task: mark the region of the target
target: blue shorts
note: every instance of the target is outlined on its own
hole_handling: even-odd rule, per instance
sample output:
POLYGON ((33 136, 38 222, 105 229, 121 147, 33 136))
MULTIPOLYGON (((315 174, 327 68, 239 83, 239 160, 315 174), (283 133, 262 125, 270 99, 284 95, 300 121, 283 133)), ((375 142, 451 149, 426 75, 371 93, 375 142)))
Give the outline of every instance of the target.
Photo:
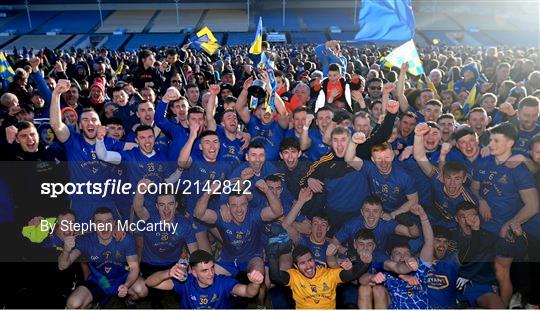
POLYGON ((496 256, 501 257, 508 258, 512 258, 517 261, 518 260, 524 259, 527 253, 527 240, 525 236, 519 236, 521 237, 516 237, 514 242, 510 242, 503 238, 499 238, 496 245, 496 256))
MULTIPOLYGON (((231 274, 231 276, 235 278, 239 273, 244 272, 248 272, 248 267, 251 260, 251 259, 249 261, 245 262, 243 262, 235 260, 234 261, 224 260, 217 261, 216 264, 220 266, 224 269, 231 274)), ((258 256, 251 257, 254 258, 263 258, 258 256)), ((267 266, 267 263, 265 263, 265 266, 267 266)))
POLYGON ((472 283, 474 284, 466 284, 463 291, 463 295, 469 303, 472 308, 479 308, 477 301, 479 298, 486 294, 491 293, 498 294, 498 286, 490 284, 472 283))

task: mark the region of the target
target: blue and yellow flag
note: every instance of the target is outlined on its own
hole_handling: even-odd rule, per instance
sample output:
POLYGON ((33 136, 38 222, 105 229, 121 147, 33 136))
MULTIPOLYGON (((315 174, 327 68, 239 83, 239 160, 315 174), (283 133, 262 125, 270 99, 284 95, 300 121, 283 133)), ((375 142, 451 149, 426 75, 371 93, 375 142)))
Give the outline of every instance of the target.
POLYGON ((358 21, 360 26, 360 30, 355 37, 355 41, 366 42, 392 42, 410 40, 413 38, 415 31, 415 21, 412 7, 411 0, 363 0, 359 13, 358 21))
POLYGON ((252 54, 258 55, 262 53, 262 40, 263 30, 262 21, 262 17, 260 17, 257 28, 255 38, 249 50, 249 53, 252 54))
POLYGON ((423 66, 413 40, 410 40, 398 47, 385 57, 385 61, 389 63, 393 66, 399 67, 405 62, 409 62, 409 67, 408 72, 414 75, 418 76, 424 74, 423 66))
POLYGON ((194 48, 199 51, 203 50, 210 55, 212 55, 221 47, 217 42, 217 40, 210 29, 208 27, 204 27, 193 35, 191 36, 190 40, 193 44, 194 48))
POLYGON ((15 75, 14 71, 11 67, 4 53, 0 51, 0 77, 5 81, 12 82, 13 80, 13 76, 15 75))

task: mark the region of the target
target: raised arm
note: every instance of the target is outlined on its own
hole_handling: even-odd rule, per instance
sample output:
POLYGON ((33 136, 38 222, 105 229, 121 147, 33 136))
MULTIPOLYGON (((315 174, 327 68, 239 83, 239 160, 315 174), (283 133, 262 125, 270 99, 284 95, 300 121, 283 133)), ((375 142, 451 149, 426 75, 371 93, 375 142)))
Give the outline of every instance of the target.
POLYGON ((409 67, 409 66, 408 62, 404 62, 401 66, 396 89, 397 97, 399 102, 400 108, 400 110, 404 113, 408 111, 410 106, 409 105, 408 101, 404 93, 405 89, 405 81, 407 77, 407 71, 409 67))
POLYGON ((175 87, 169 87, 161 100, 156 107, 155 116, 155 122, 160 129, 169 134, 173 133, 176 125, 172 122, 167 119, 167 112, 169 103, 170 103, 180 98, 181 94, 175 87))
POLYGON ((253 77, 250 77, 244 82, 242 91, 238 97, 237 102, 235 108, 239 116, 244 123, 249 123, 250 117, 250 112, 247 106, 248 98, 248 88, 252 85, 253 81, 253 77))
POLYGON ((217 127, 215 116, 218 98, 216 97, 219 95, 220 91, 220 86, 216 84, 212 84, 209 89, 210 95, 206 109, 206 113, 207 129, 210 130, 215 131, 217 127))
POLYGON ((257 271, 258 270, 254 270, 247 274, 248 280, 251 282, 247 285, 243 284, 238 284, 234 286, 231 293, 236 296, 250 298, 255 297, 259 293, 260 287, 264 280, 264 275, 257 271))
POLYGON ((366 140, 365 134, 361 132, 358 132, 353 134, 351 138, 345 154, 345 162, 356 170, 361 170, 363 164, 363 160, 356 155, 357 146, 363 144, 366 140))
POLYGON ((216 223, 218 215, 214 210, 208 209, 208 205, 211 195, 216 191, 219 186, 217 183, 212 183, 210 187, 210 191, 205 191, 197 202, 194 212, 194 217, 202 221, 207 223, 212 224, 216 223))
POLYGON ((364 251, 360 253, 360 261, 353 265, 352 269, 348 270, 342 270, 340 273, 340 278, 342 282, 347 282, 351 281, 356 280, 363 274, 367 271, 372 260, 372 254, 364 251))
POLYGON ((264 222, 271 221, 283 215, 283 208, 279 198, 271 191, 265 181, 261 179, 256 182, 256 187, 265 194, 269 204, 270 205, 261 210, 261 217, 264 222))
POLYGON ((313 197, 313 192, 307 187, 300 189, 298 199, 293 206, 291 210, 285 217, 282 223, 283 228, 285 229, 293 241, 295 245, 299 242, 300 238, 300 234, 294 226, 295 221, 302 208, 305 204, 307 202, 313 197))
POLYGON ((104 142, 104 138, 107 132, 107 126, 99 126, 97 131, 96 144, 96 154, 99 160, 109 163, 117 165, 121 163, 122 157, 120 153, 112 151, 107 150, 104 142))
POLYGON ((62 143, 66 142, 70 136, 70 132, 68 127, 62 122, 60 104, 60 95, 68 91, 70 87, 70 80, 59 80, 52 94, 51 100, 50 113, 50 124, 58 140, 62 143))
POLYGON ((280 270, 279 261, 279 254, 277 254, 267 253, 268 258, 269 262, 269 275, 272 282, 273 283, 277 285, 287 286, 289 284, 290 280, 290 276, 288 272, 280 270))
POLYGON ((422 206, 417 204, 411 208, 411 212, 419 217, 421 222, 424 244, 422 248, 420 253, 420 257, 424 263, 431 264, 433 257, 433 252, 434 236, 432 228, 427 215, 422 206))
POLYGON ((148 211, 144 206, 144 193, 146 192, 148 185, 152 182, 148 179, 144 178, 139 181, 136 192, 134 196, 133 203, 133 209, 136 216, 141 220, 146 221, 149 219, 150 215, 148 211))
POLYGON ((181 280, 186 276, 182 268, 178 263, 172 267, 170 269, 156 272, 148 277, 144 283, 149 287, 154 288, 162 290, 171 290, 174 288, 174 284, 171 278, 176 278, 177 280, 181 280))
POLYGON ((415 160, 421 169, 424 174, 430 178, 433 174, 435 169, 427 157, 424 145, 424 136, 429 133, 431 129, 427 123, 421 123, 416 126, 415 131, 413 150, 413 156, 415 160))
POLYGON ((197 123, 190 123, 189 127, 190 131, 188 139, 185 144, 182 148, 179 155, 177 162, 179 168, 185 169, 190 167, 192 163, 191 153, 194 146, 195 141, 197 137, 200 125, 197 123))
POLYGON ((75 249, 75 236, 70 236, 66 237, 65 236, 63 249, 58 258, 58 266, 59 270, 64 270, 70 267, 73 262, 80 256, 81 252, 77 249, 75 249))
POLYGON ((29 61, 32 68, 32 73, 31 77, 36 85, 39 92, 45 101, 45 105, 44 109, 49 109, 51 102, 52 93, 50 89, 47 85, 44 79, 43 75, 39 69, 40 59, 39 57, 35 57, 29 61))
POLYGON ((304 125, 302 133, 301 132, 299 140, 300 148, 303 152, 304 151, 308 150, 311 146, 312 142, 310 137, 309 136, 309 129, 314 118, 314 114, 307 114, 306 119, 306 124, 304 125))

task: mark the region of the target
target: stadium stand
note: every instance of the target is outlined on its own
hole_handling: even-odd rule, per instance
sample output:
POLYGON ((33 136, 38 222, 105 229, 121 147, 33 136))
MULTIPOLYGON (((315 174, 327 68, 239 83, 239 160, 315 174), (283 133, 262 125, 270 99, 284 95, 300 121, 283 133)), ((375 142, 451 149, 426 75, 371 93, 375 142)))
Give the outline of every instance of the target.
POLYGON ((71 36, 69 35, 57 35, 53 36, 41 35, 25 35, 27 36, 22 36, 16 40, 9 43, 5 46, 2 47, 2 49, 7 51, 11 50, 15 47, 19 48, 23 47, 38 49, 45 47, 52 49, 58 48, 65 41, 71 36))
POLYGON ((324 32, 291 32, 291 38, 293 43, 312 43, 316 44, 323 43, 328 40, 327 39, 324 32))
POLYGON ((120 11, 116 11, 109 16, 104 22, 103 26, 99 28, 96 32, 99 33, 111 33, 120 28, 124 28, 128 32, 133 33, 142 32, 156 11, 152 10, 122 10, 120 11))
MULTIPOLYGON (((61 13, 53 19, 50 20, 34 30, 33 33, 45 33, 53 29, 61 29, 61 33, 87 33, 94 29, 100 22, 99 11, 92 10, 94 11, 66 11, 61 13), (75 23, 71 22, 73 21, 78 21, 75 23)), ((111 11, 102 11, 103 17, 105 19, 113 12, 111 11)))
POLYGON ((180 15, 179 22, 180 20, 179 28, 177 27, 176 12, 175 10, 161 10, 154 20, 151 28, 149 32, 153 33, 170 32, 177 32, 183 29, 196 26, 198 24, 202 14, 204 10, 180 10, 179 17, 180 15))
POLYGON ((243 32, 248 31, 248 26, 246 23, 246 12, 242 10, 208 10, 201 20, 201 25, 207 26, 214 31, 219 32, 243 32))
POLYGON ((177 46, 183 42, 185 35, 177 33, 175 34, 138 34, 133 36, 133 38, 129 41, 125 47, 126 50, 134 50, 139 48, 139 47, 144 45, 149 46, 177 46))
POLYGON ((33 30, 40 27, 43 24, 59 14, 59 12, 55 11, 31 11, 30 13, 32 21, 32 30, 30 27, 28 21, 26 12, 22 12, 18 14, 11 19, 5 24, 1 26, 2 31, 7 31, 11 29, 15 30, 17 34, 24 34, 29 33, 33 30))

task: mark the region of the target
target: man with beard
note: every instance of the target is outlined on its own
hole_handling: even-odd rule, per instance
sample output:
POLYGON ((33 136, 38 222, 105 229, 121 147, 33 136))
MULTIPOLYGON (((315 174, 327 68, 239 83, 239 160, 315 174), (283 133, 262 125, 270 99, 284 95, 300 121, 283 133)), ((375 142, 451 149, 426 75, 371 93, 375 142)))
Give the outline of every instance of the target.
MULTIPOLYGON (((514 117, 510 119, 511 123, 518 128, 518 137, 512 151, 519 154, 527 155, 529 148, 529 142, 533 136, 540 132, 540 126, 538 122, 540 114, 540 100, 533 96, 527 96, 520 101, 517 113, 514 112, 514 117)), ((508 106, 508 102, 502 105, 508 106)), ((506 109, 508 111, 513 111, 513 109, 506 109)), ((505 110, 502 106, 503 111, 505 110)))
POLYGON ((483 147, 487 146, 489 143, 489 139, 490 135, 488 130, 487 132, 487 127, 491 121, 491 119, 488 115, 484 108, 480 107, 474 107, 469 113, 467 120, 468 125, 473 129, 479 138, 480 145, 483 147))
MULTIPOLYGON (((279 253, 267 252, 269 260, 270 277, 273 283, 278 285, 290 287, 293 293, 293 298, 296 303, 296 308, 301 309, 336 309, 336 290, 338 285, 355 280, 367 270, 369 264, 372 260, 372 255, 366 252, 362 252, 360 256, 361 261, 353 265, 351 269, 318 267, 309 248, 303 245, 299 245, 293 249, 292 255, 294 267, 284 271, 280 269, 278 259, 279 253)), ((334 255, 337 251, 337 247, 332 247, 332 252, 328 255, 334 255)), ((268 247, 269 250, 273 248, 268 247)))
POLYGON ((75 238, 75 236, 65 237, 63 250, 58 259, 58 265, 61 271, 70 267, 80 255, 84 254, 88 260, 88 265, 90 269, 90 274, 87 279, 78 285, 68 298, 67 303, 67 308, 72 309, 88 308, 92 302, 104 302, 113 297, 126 298, 126 304, 132 304, 132 301, 146 297, 147 291, 144 281, 139 275, 139 263, 134 238, 128 233, 123 240, 118 241, 113 238, 113 229, 115 221, 112 210, 106 208, 99 208, 94 211, 93 221, 100 230, 75 238))
MULTIPOLYGON (((110 166, 106 163, 98 160, 96 152, 96 138, 98 129, 101 124, 97 113, 91 109, 85 109, 80 117, 79 126, 81 133, 72 132, 61 120, 60 107, 60 96, 69 90, 70 84, 69 80, 60 80, 53 91, 50 110, 51 126, 57 138, 64 146, 66 151, 70 176, 70 182, 85 184, 89 182, 94 183, 100 183, 104 184, 110 175, 110 166)), ((83 222, 90 220, 94 212, 97 207, 109 207, 116 211, 115 203, 108 197, 102 197, 102 195, 82 194, 76 194, 71 196, 71 207, 75 212, 78 218, 77 220, 83 222)), ((123 149, 125 144, 115 140, 105 137, 103 142, 108 150, 119 151, 123 149)))
POLYGON ((460 265, 455 253, 449 251, 449 243, 452 235, 446 228, 434 226, 433 253, 432 268, 427 278, 427 287, 429 299, 429 307, 433 309, 453 309, 456 303, 457 293, 456 284, 460 270, 460 265))
POLYGON ((411 112, 405 112, 400 118, 398 124, 398 136, 396 140, 392 144, 392 149, 397 150, 400 152, 407 146, 413 145, 414 141, 414 129, 417 124, 417 118, 415 114, 411 112))

